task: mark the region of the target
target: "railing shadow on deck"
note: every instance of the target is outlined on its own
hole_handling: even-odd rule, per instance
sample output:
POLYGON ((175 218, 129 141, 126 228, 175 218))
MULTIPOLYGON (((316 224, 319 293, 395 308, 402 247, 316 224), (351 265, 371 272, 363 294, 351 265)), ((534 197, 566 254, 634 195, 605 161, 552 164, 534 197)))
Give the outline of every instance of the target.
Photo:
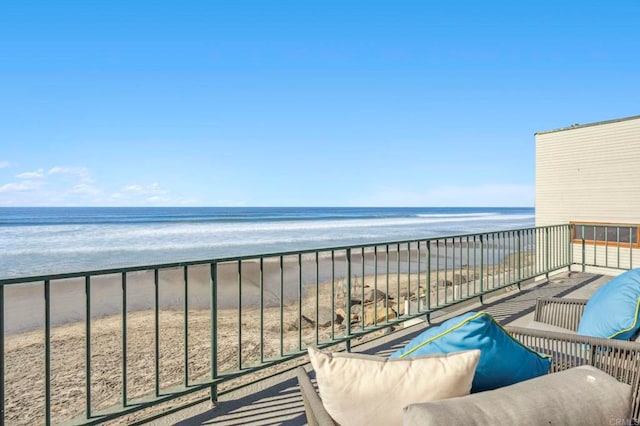
POLYGON ((219 402, 216 407, 184 420, 175 423, 176 426, 212 425, 225 426, 241 426, 249 423, 260 424, 275 424, 296 426, 306 424, 306 418, 303 403, 297 385, 296 378, 290 378, 267 388, 241 398, 219 402))
MULTIPOLYGON (((250 422, 254 424, 265 424, 302 425, 307 423, 295 379, 289 378, 254 393, 251 393, 202 412, 175 424, 185 426, 205 424, 225 426, 233 426, 250 422), (297 415, 290 410, 298 411, 297 415)), ((487 303, 471 305, 468 310, 484 310, 499 318, 502 324, 510 323, 534 312, 536 299, 541 296, 563 297, 573 292, 581 289, 603 278, 602 275, 588 275, 576 277, 575 281, 565 285, 549 282, 533 283, 520 291, 498 295, 487 303)), ((401 328, 375 340, 361 345, 364 349, 355 346, 353 350, 364 354, 386 356, 405 346, 408 342, 429 327, 439 325, 452 315, 448 314, 429 323, 425 323, 405 329, 401 328)), ((308 374, 315 381, 315 375, 312 369, 308 374)))

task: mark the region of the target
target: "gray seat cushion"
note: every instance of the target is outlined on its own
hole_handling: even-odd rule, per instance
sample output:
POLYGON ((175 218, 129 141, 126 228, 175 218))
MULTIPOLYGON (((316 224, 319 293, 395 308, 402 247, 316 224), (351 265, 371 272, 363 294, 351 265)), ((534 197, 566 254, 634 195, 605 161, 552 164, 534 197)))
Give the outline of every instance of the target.
POLYGON ((560 333, 571 334, 576 334, 576 332, 572 330, 566 329, 566 328, 532 320, 526 325, 524 327, 540 331, 548 331, 560 333))
POLYGON ((629 424, 620 422, 629 420, 631 403, 631 387, 618 381, 602 371, 590 366, 583 366, 543 376, 494 390, 438 401, 410 405, 404 409, 403 421, 404 425, 530 425, 594 425, 629 424))
MULTIPOLYGON (((544 323, 536 321, 531 320, 528 324, 524 326, 524 327, 536 330, 543 331, 548 331, 569 334, 577 334, 576 331, 570 330, 565 328, 544 323)), ((631 341, 640 342, 640 331, 630 338, 631 341)))

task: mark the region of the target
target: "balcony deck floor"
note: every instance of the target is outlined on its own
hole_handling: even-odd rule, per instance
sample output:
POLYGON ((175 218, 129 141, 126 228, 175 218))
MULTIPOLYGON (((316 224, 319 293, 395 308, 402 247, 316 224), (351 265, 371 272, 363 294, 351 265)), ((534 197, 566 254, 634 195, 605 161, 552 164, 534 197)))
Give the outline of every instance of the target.
MULTIPOLYGON (((167 416, 153 423, 161 425, 175 424, 183 426, 204 425, 232 426, 237 425, 271 425, 275 424, 295 426, 307 424, 303 404, 297 386, 293 371, 256 383, 237 392, 225 395, 214 409, 207 403, 194 406, 167 416)), ((588 298, 601 286, 610 280, 612 276, 599 274, 576 272, 564 272, 551 276, 549 280, 523 283, 520 290, 502 291, 486 297, 482 305, 477 299, 436 313, 432 317, 432 324, 438 324, 445 320, 469 311, 486 311, 503 324, 515 325, 525 327, 532 321, 536 299, 540 297, 559 297, 588 298)), ((377 340, 352 348, 354 352, 384 355, 388 355, 404 345, 428 326, 424 321, 413 326, 397 330, 377 340)))

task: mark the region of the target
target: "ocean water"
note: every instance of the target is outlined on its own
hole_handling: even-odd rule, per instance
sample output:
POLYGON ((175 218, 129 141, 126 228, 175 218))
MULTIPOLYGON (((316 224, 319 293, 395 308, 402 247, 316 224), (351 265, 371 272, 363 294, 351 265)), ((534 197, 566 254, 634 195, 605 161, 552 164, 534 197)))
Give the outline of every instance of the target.
POLYGON ((181 208, 170 208, 0 208, 0 278, 36 275, 193 260, 198 260, 354 244, 393 241, 529 227, 534 225, 534 208, 181 208))

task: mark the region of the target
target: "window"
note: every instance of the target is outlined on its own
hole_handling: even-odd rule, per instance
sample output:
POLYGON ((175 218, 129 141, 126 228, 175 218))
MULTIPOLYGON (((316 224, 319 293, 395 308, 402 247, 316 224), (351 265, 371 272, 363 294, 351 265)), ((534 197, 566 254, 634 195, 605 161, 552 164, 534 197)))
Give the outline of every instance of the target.
POLYGON ((583 239, 587 243, 602 245, 614 245, 639 247, 638 243, 639 239, 638 230, 640 229, 639 225, 618 224, 594 223, 580 223, 572 222, 573 228, 572 238, 574 243, 581 243, 583 239))

